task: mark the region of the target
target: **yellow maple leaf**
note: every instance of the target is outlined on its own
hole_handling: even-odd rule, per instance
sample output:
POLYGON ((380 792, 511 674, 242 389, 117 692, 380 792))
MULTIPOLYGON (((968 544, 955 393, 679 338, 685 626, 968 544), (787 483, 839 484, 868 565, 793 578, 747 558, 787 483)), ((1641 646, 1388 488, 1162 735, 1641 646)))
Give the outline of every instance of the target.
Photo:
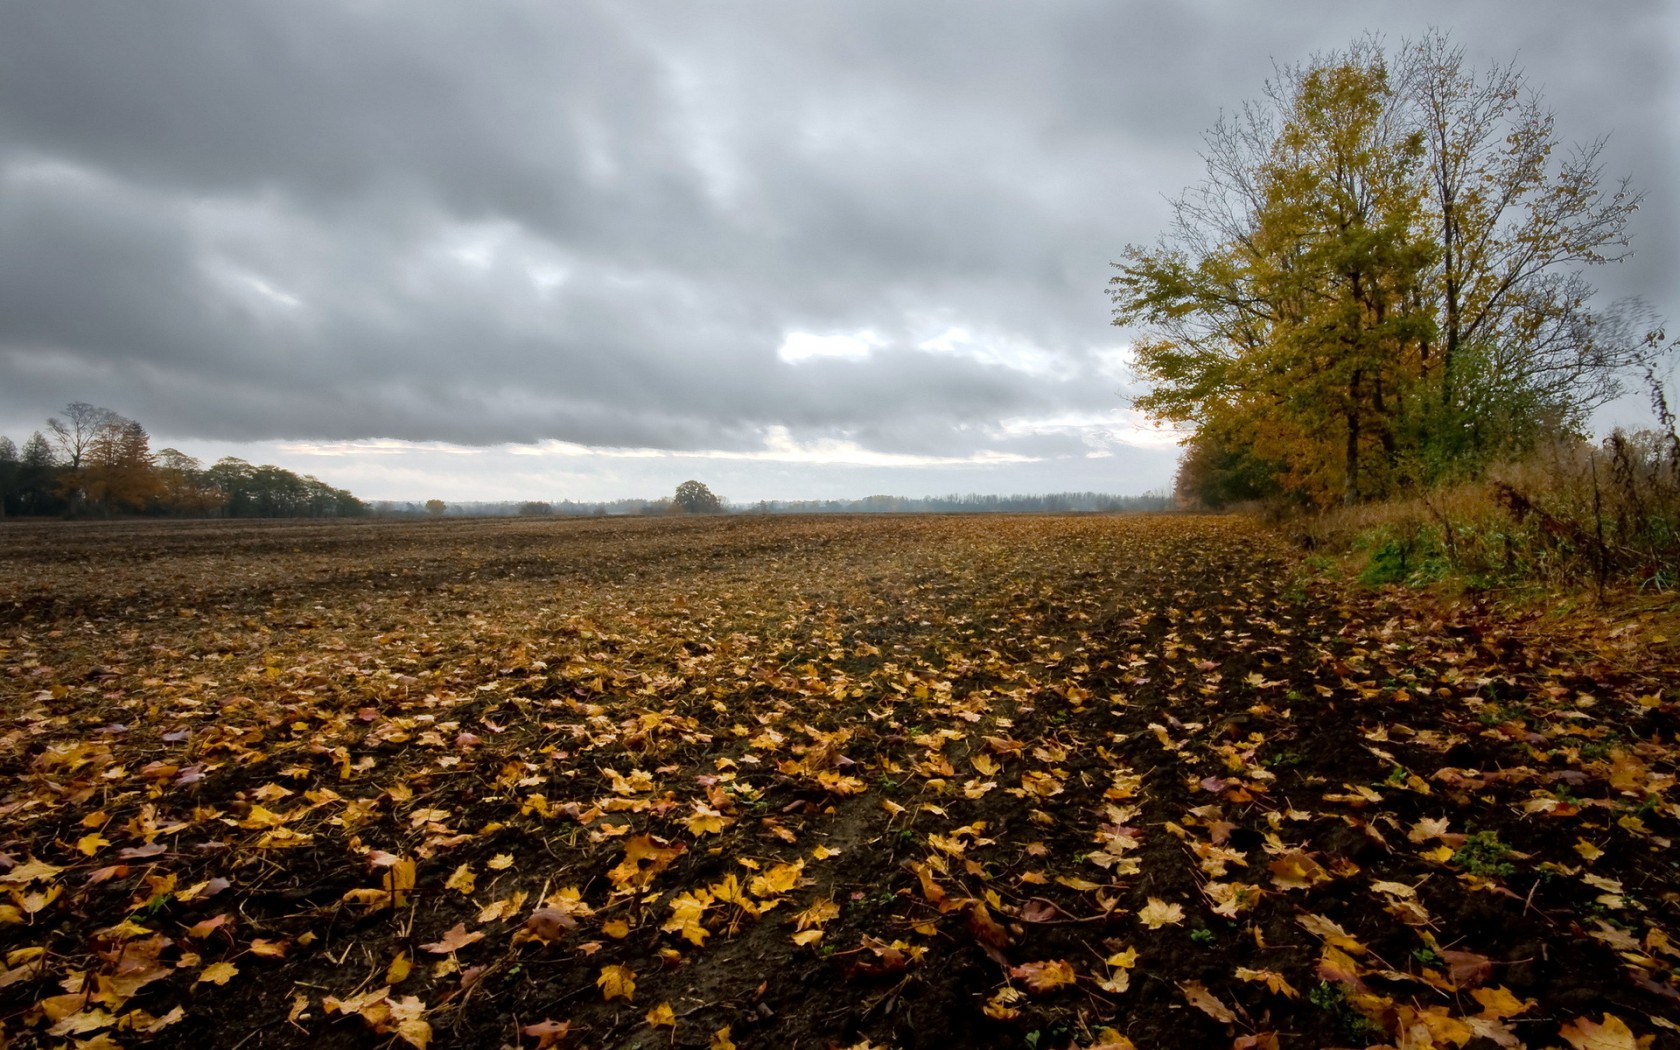
POLYGON ((626 967, 617 965, 610 965, 602 968, 596 984, 603 990, 604 1002, 619 998, 633 1001, 634 993, 636 986, 634 973, 626 967))
POLYGON ((700 802, 693 802, 694 813, 687 818, 686 825, 689 832, 697 836, 708 833, 717 834, 724 830, 727 820, 721 812, 700 802))
POLYGON ((402 983, 409 975, 412 969, 412 959, 407 951, 399 951, 392 959, 388 967, 385 977, 385 984, 392 986, 402 983))
POLYGON ((1472 990, 1470 994, 1482 1007, 1482 1016, 1498 1020, 1519 1015, 1534 1005, 1534 1000, 1521 1000, 1503 986, 1492 988, 1477 988, 1472 990))
MULTIPOLYGON (((794 915, 792 919, 796 924, 796 929, 802 932, 816 928, 839 916, 840 908, 834 901, 824 898, 819 898, 808 907, 794 915)), ((796 943, 805 943, 799 941, 796 937, 796 943)))
POLYGON ((797 859, 791 863, 776 865, 763 874, 753 877, 749 885, 750 893, 762 899, 780 896, 792 891, 797 885, 802 873, 804 864, 803 859, 797 859))
POLYGON ((724 1026, 712 1034, 709 1050, 737 1050, 736 1044, 731 1039, 731 1026, 724 1026))
POLYGON ((392 863, 382 877, 382 890, 389 895, 389 903, 392 908, 399 909, 407 904, 407 894, 415 888, 415 861, 411 858, 402 858, 392 863))
POLYGON ((229 979, 238 974, 239 970, 232 962, 222 961, 210 965, 200 972, 194 983, 208 983, 220 986, 225 985, 229 979))
POLYGON ((99 832, 93 832, 82 836, 77 840, 76 847, 78 851, 87 856, 91 856, 101 848, 110 844, 109 840, 99 832))
POLYGON ((662 931, 678 933, 696 946, 702 946, 709 933, 702 924, 704 913, 714 898, 704 888, 678 895, 667 903, 673 914, 661 927, 662 931))
POLYGON ((476 877, 469 863, 464 863, 457 867, 445 884, 445 888, 458 892, 465 896, 469 896, 473 893, 476 882, 476 877))
POLYGON ((663 845, 649 835, 643 834, 626 840, 624 859, 606 874, 614 886, 621 891, 638 891, 647 887, 655 877, 687 850, 682 844, 663 845))
POLYGON ((676 1018, 669 1002, 662 1002, 646 1012, 646 1018, 648 1025, 652 1027, 669 1027, 674 1029, 676 1025, 676 1018))

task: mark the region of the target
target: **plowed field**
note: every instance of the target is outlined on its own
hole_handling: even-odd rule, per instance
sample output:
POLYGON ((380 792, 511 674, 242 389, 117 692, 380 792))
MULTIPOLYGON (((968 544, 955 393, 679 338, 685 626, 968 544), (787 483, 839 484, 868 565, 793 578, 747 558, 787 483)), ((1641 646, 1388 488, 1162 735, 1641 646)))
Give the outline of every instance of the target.
POLYGON ((1675 786, 1680 677, 1638 621, 1563 646, 1473 610, 1428 614, 1402 593, 1350 591, 1314 578, 1284 542, 1246 519, 1181 517, 866 517, 294 524, 8 525, 0 529, 0 1038, 17 1047, 1110 1047, 1680 1047, 1680 792, 1675 786))

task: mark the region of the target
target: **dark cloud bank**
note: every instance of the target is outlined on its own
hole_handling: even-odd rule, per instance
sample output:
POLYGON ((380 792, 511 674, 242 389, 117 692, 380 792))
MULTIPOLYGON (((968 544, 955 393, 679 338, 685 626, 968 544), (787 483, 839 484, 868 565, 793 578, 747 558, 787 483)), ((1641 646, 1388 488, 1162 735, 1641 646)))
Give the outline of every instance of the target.
POLYGON ((379 438, 476 446, 554 441, 575 445, 743 453, 834 444, 905 461, 1078 462, 1105 451, 1109 484, 1067 486, 1072 469, 1037 487, 1135 488, 1128 470, 1161 480, 1171 456, 1130 447, 1123 427, 1124 333, 1107 326, 1106 266, 1126 242, 1153 240, 1167 215, 1162 200, 1198 176, 1198 134, 1225 108, 1257 94, 1269 70, 1372 29, 1397 38, 1440 25, 1478 56, 1519 59, 1556 109, 1565 136, 1613 135, 1605 159, 1648 191, 1633 262, 1598 276, 1601 287, 1674 311, 1677 293, 1676 14, 1662 3, 1460 5, 980 3, 265 3, 0 3, 0 425, 23 430, 71 398, 110 404, 173 440, 327 442, 379 438))

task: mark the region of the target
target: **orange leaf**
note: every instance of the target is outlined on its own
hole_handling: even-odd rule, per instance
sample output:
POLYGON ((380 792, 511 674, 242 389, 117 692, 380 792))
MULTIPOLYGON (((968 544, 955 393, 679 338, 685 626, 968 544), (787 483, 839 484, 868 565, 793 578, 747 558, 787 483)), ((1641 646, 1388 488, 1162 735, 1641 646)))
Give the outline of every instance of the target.
POLYGON ((484 938, 484 934, 480 931, 467 932, 463 923, 458 923, 447 931, 439 941, 420 945, 423 950, 437 954, 448 954, 484 938))
POLYGON ((1583 1016, 1563 1026, 1559 1034, 1576 1050, 1643 1050, 1651 1044, 1653 1036, 1635 1037, 1626 1024, 1613 1014, 1606 1013, 1602 1023, 1595 1023, 1583 1016))
POLYGON ((1075 983, 1076 975, 1072 965, 1064 960, 1051 960, 1040 962, 1030 962, 1011 968, 1010 977, 1023 981, 1031 991, 1042 993, 1050 991, 1056 988, 1075 983))

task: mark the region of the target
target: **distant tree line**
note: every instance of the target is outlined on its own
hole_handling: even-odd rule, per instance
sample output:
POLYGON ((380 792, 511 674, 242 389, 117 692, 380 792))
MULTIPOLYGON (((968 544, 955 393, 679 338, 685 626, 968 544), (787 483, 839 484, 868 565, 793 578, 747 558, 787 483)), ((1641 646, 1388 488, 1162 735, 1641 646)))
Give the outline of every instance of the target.
POLYGON ((148 433, 139 422, 85 402, 68 404, 62 417, 49 418, 45 433, 36 430, 20 449, 9 437, 0 436, 0 515, 107 517, 133 515, 172 517, 338 517, 364 514, 368 507, 349 492, 272 465, 255 465, 229 456, 206 468, 199 460, 171 447, 152 452, 148 433))
POLYGON ((1171 498, 1163 494, 1121 496, 1089 492, 1005 496, 972 494, 914 498, 880 495, 851 500, 772 500, 730 505, 714 496, 715 504, 696 494, 697 502, 692 509, 675 499, 626 499, 598 502, 577 501, 421 502, 377 501, 370 505, 373 514, 410 517, 433 516, 612 517, 704 513, 769 514, 888 513, 1113 513, 1162 511, 1174 506, 1171 498))
POLYGON ((876 495, 854 500, 762 501, 747 508, 756 513, 1099 513, 1160 511, 1172 507, 1172 498, 1162 494, 1123 496, 1089 492, 1000 495, 965 494, 915 498, 876 495))

